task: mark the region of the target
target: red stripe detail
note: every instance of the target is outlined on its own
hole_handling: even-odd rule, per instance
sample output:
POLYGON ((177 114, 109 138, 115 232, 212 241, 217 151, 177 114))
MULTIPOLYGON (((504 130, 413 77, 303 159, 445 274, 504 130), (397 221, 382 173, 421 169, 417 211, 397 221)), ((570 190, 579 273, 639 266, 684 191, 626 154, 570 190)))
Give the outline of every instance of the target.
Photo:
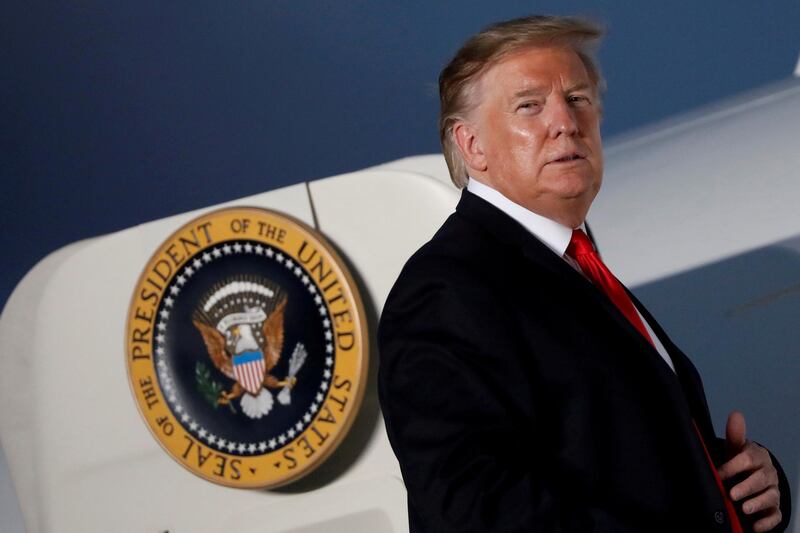
POLYGON ((246 363, 243 368, 245 377, 245 386, 248 391, 252 391, 253 388, 252 383, 252 378, 251 365, 250 363, 246 363))
POLYGON ((256 376, 256 363, 249 363, 248 368, 249 382, 251 390, 256 391, 258 382, 256 376))

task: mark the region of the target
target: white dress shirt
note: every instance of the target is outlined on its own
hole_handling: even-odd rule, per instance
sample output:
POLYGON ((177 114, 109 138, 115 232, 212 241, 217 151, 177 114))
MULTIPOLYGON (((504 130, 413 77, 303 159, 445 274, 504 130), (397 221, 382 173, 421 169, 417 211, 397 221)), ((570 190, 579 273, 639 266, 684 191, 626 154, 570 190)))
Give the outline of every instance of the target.
MULTIPOLYGON (((573 229, 535 213, 522 206, 513 202, 494 189, 470 177, 467 186, 467 190, 498 208, 515 220, 556 254, 583 275, 584 274, 577 262, 565 253, 571 240, 573 229)), ((671 369, 675 371, 674 365, 665 348, 639 310, 636 309, 657 351, 671 369)), ((579 228, 585 231, 584 223, 579 228)))

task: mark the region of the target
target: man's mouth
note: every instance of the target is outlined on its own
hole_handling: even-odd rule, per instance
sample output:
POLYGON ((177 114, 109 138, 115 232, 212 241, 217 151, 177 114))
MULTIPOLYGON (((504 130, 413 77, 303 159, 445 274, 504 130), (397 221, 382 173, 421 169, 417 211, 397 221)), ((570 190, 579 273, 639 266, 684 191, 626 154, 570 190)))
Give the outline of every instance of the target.
POLYGON ((575 152, 571 152, 561 155, 561 156, 550 161, 552 163, 562 163, 574 161, 586 158, 581 153, 575 152))

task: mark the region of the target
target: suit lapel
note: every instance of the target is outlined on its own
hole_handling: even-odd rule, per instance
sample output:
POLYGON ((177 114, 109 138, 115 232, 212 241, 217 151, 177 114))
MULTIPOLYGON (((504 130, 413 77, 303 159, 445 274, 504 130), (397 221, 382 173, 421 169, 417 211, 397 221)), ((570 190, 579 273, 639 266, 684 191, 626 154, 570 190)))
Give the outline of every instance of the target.
POLYGON ((693 416, 706 440, 714 436, 714 429, 700 376, 689 359, 674 343, 647 309, 633 294, 628 291, 630 296, 666 349, 672 360, 680 383, 693 416))

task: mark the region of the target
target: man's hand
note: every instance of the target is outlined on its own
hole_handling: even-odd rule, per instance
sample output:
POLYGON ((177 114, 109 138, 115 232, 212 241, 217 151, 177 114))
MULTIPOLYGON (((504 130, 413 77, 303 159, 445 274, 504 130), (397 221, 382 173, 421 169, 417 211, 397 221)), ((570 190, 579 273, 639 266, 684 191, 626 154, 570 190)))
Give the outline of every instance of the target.
POLYGON ((746 429, 744 416, 739 411, 733 411, 728 418, 726 428, 726 450, 728 461, 719 468, 719 474, 722 480, 729 479, 741 473, 747 473, 746 478, 730 490, 731 499, 738 502, 743 501, 743 510, 748 516, 758 512, 762 518, 754 524, 754 531, 759 533, 771 530, 781 522, 779 481, 777 472, 766 449, 746 439, 746 429))

